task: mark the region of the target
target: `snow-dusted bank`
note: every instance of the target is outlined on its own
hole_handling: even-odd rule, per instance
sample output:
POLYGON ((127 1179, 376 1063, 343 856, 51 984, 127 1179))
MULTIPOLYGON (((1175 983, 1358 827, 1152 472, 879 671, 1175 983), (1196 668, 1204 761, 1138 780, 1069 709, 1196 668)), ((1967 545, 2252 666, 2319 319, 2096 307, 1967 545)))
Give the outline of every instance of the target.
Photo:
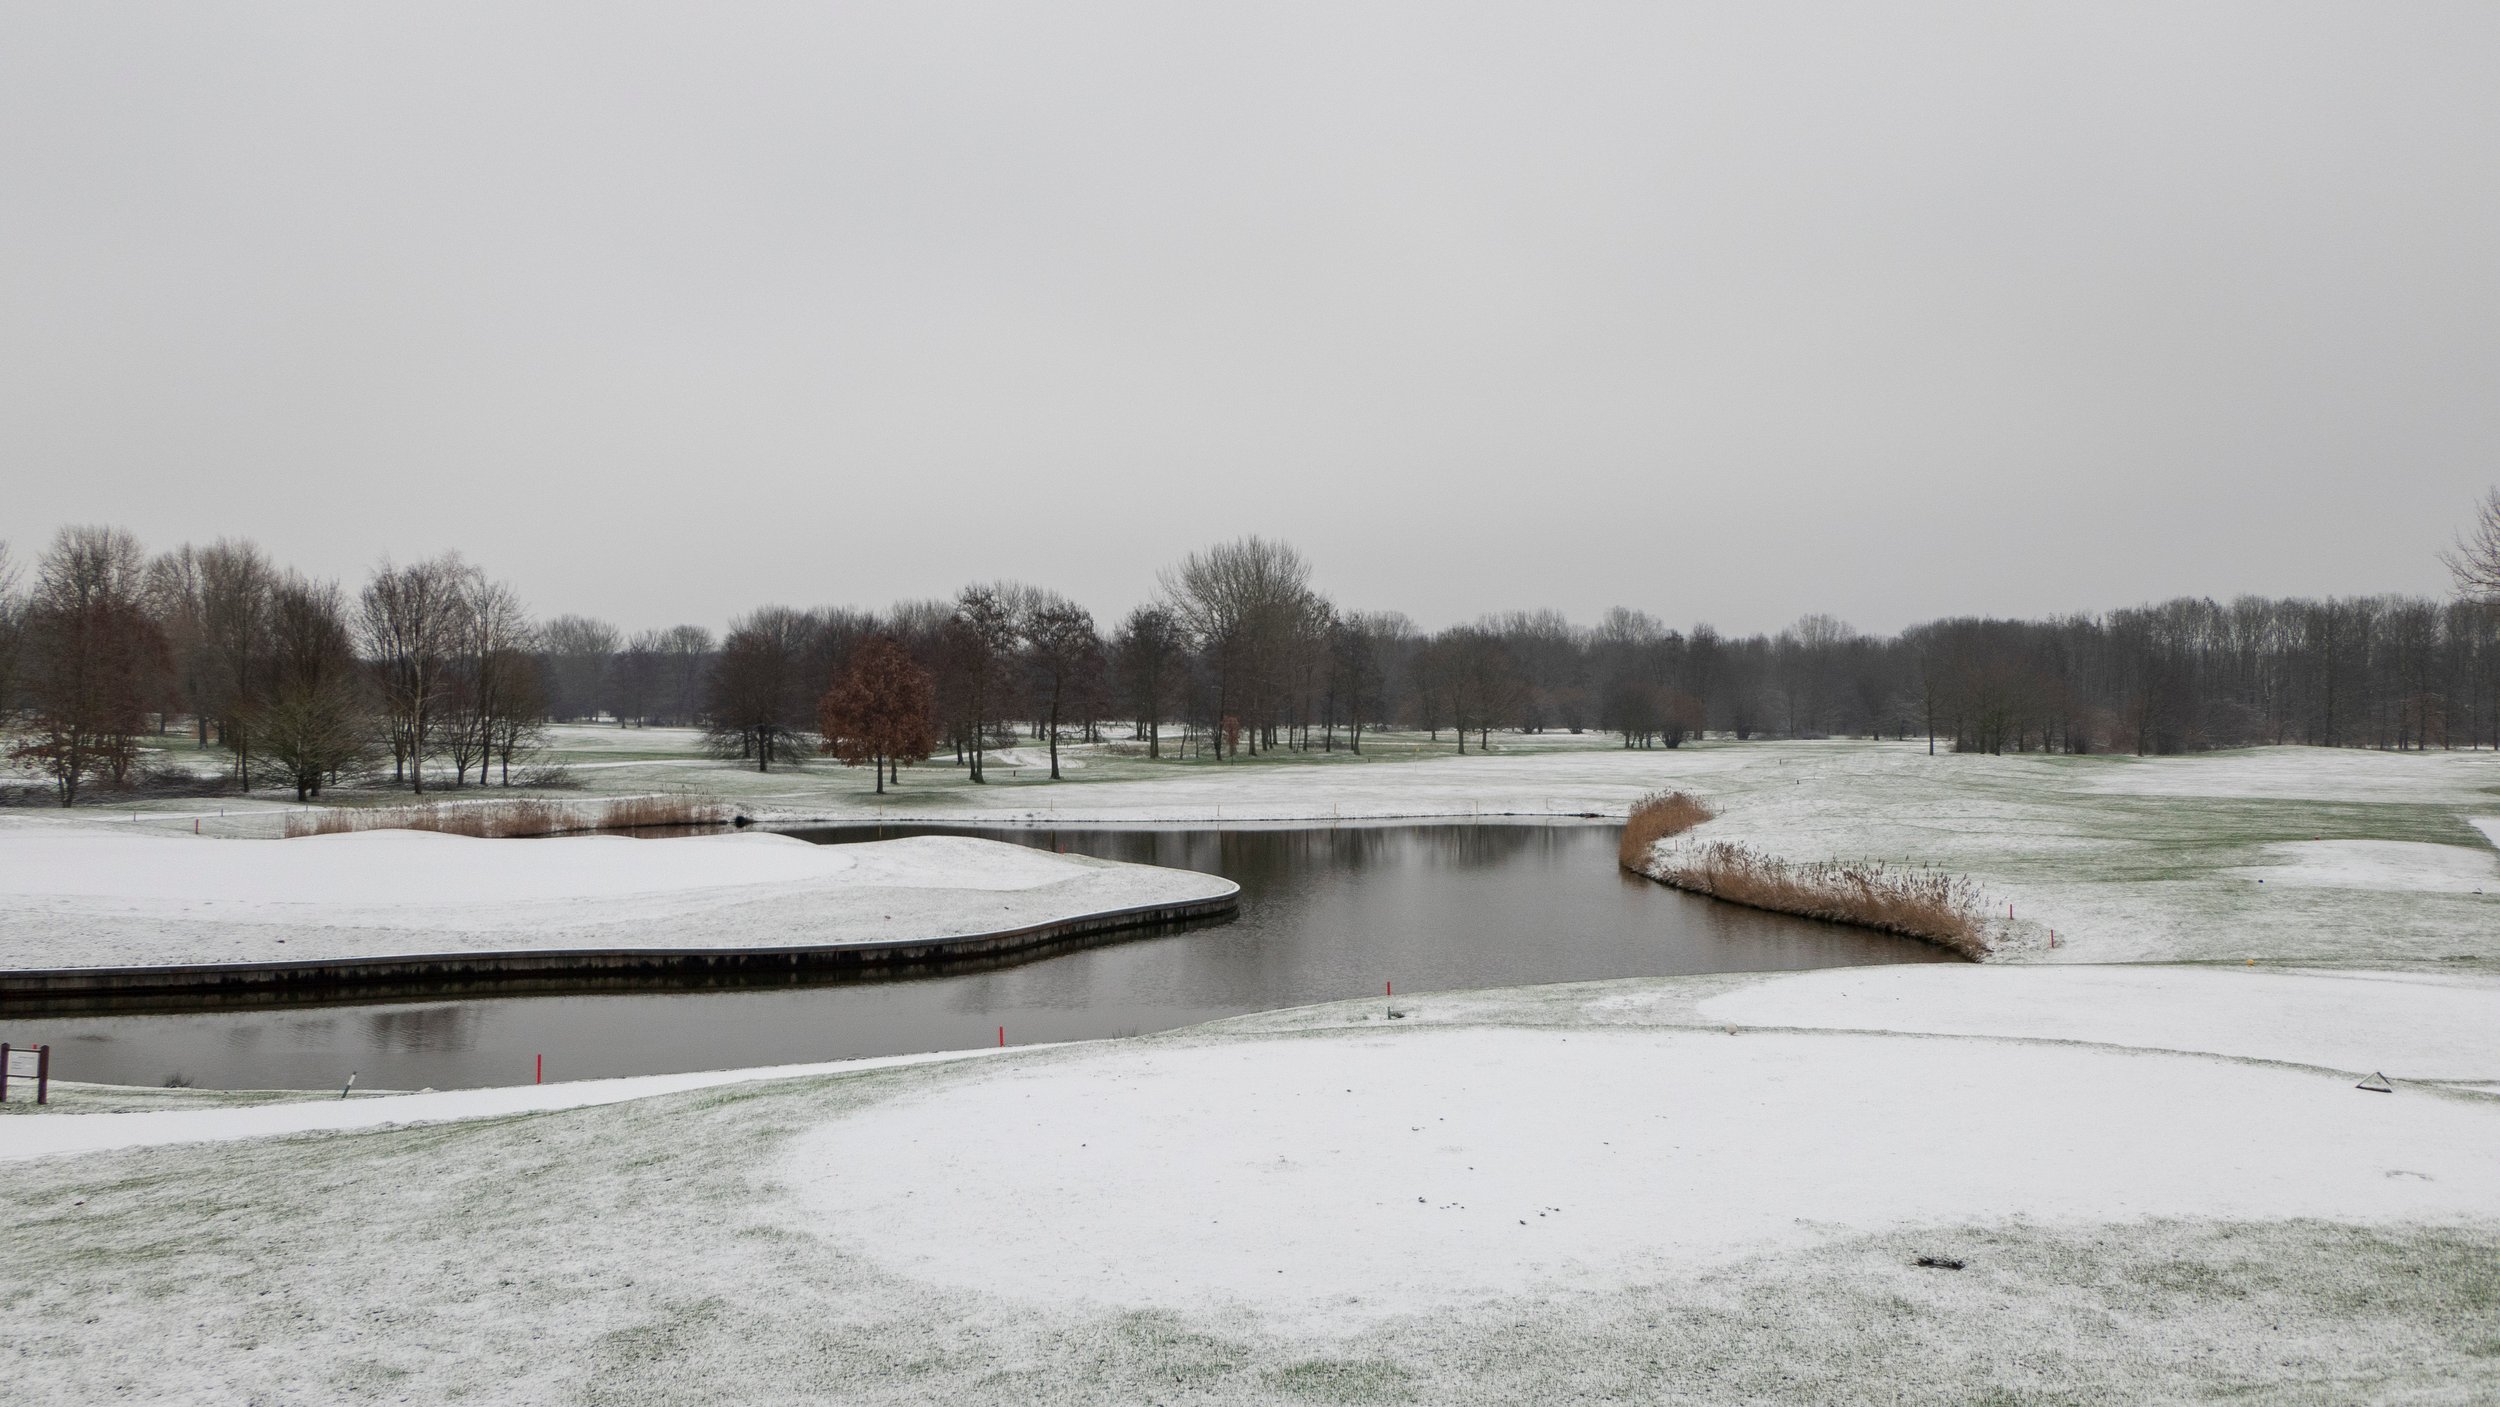
MULTIPOLYGON (((1485 785, 1496 762, 1554 762, 1556 808, 1677 784, 1710 796, 1716 833, 1790 858, 1930 859, 1973 874, 2018 912, 2007 962, 1577 984, 1356 1002, 1239 1018, 1183 1032, 957 1061, 748 1073, 614 1103, 494 1090, 287 1105, 0 1117, 14 1215, 0 1225, 0 1277, 36 1288, 13 1313, 21 1397, 71 1402, 110 1397, 884 1402, 1223 1401, 2495 1401, 2500 1380, 2500 896, 2476 893, 2500 760, 2288 752, 2174 760, 1931 758, 1896 747, 1800 745, 1627 758, 1605 754, 1311 770, 1318 807, 1411 774, 1418 807, 1485 785)), ((1024 790, 1098 806, 1128 782, 1024 790)))
POLYGON ((1172 766, 1096 748, 1074 749, 1068 781, 1001 765, 988 786, 970 787, 940 765, 915 769, 902 792, 874 798, 856 775, 837 769, 758 775, 699 760, 680 734, 568 729, 568 744, 634 765, 587 773, 594 790, 682 786, 731 796, 751 814, 771 819, 1075 825, 1272 823, 1622 815, 1643 794, 1677 788, 1700 794, 1720 816, 1695 834, 1798 862, 1836 859, 1936 865, 1970 876, 2016 914, 1996 955, 2002 960, 2080 962, 2196 960, 2398 964, 2500 961, 2500 855, 2480 824, 2500 829, 2500 756, 2490 752, 2391 753, 2287 746, 2191 756, 1932 755, 1921 742, 1716 743, 1630 752, 1596 737, 1496 737, 1493 754, 1418 756, 1419 735, 1400 735, 1388 755, 1172 766))
POLYGON ((2286 747, 2188 757, 1932 756, 1913 745, 1830 742, 1704 752, 1708 765, 1660 781, 1699 794, 1719 815, 1669 844, 1728 842, 1787 860, 1929 865, 1970 877, 1990 897, 1995 959, 2014 962, 2244 961, 2487 968, 2500 962, 2500 753, 2396 754, 2286 747))
POLYGON ((972 838, 928 837, 832 847, 767 833, 656 840, 600 836, 513 841, 391 830, 279 840, 218 840, 80 829, 19 829, 0 833, 0 983, 31 984, 30 971, 160 968, 310 967, 349 964, 478 968, 485 955, 629 955, 894 948, 997 934, 1043 935, 1081 920, 1112 922, 1223 905, 1237 889, 1221 877, 1058 854, 972 838))
POLYGON ((565 1110, 621 1090, 476 1091, 256 1108, 0 1119, 15 1214, 0 1234, 0 1263, 18 1284, 16 1389, 31 1399, 353 1397, 380 1383, 413 1400, 921 1401, 1718 1400, 1853 1402, 2009 1400, 2482 1400, 2500 1386, 2490 1330, 2500 1207, 2500 1102, 2463 1087, 2500 1076, 2500 983, 2247 970, 1927 967, 1516 989, 1301 1009, 1169 1035, 947 1062, 867 1062, 565 1110), (2392 1094, 2354 1088, 2383 1064, 2392 1094))

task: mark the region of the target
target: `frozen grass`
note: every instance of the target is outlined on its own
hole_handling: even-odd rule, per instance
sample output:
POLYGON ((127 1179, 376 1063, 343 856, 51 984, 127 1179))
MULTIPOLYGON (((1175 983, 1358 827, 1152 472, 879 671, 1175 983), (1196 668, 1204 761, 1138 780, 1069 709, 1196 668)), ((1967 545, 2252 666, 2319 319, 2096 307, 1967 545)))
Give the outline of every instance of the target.
POLYGON ((297 812, 285 817, 285 835, 289 838, 390 829, 417 830, 487 839, 520 838, 592 833, 645 831, 726 825, 735 817, 735 809, 726 803, 680 796, 641 795, 587 803, 532 797, 471 802, 441 802, 359 809, 335 808, 297 812))
POLYGON ((2500 977, 2466 974, 2184 965, 1952 965, 1582 982, 1484 991, 1401 995, 1391 1024, 1384 1001, 1369 999, 1240 1016, 1198 1028, 1208 1035, 1470 1026, 1583 1029, 1649 1028, 1832 1029, 2078 1043, 2325 1068, 2353 1078, 2381 1070, 2401 1080, 2474 1090, 2500 1085, 2500 977))
POLYGON ((1718 817, 1691 838, 1728 842, 1788 861, 1872 862, 1965 875, 1989 894, 1995 958, 2012 961, 2224 961, 2371 966, 2431 964, 2500 972, 2500 892, 2472 893, 2472 884, 2408 882, 2401 872, 2458 876, 2493 864, 2492 844, 2473 822, 2500 810, 2500 754, 2370 754, 2289 748, 2182 758, 1926 756, 1922 747, 1853 743, 1769 744, 1690 782, 1718 817), (2369 888, 2276 882, 2268 869, 2304 855, 2274 847, 2322 842, 2394 842, 2408 864, 2380 867, 2369 888))
POLYGON ((2500 894, 2500 855, 2463 846, 2404 841, 2358 840, 2319 840, 2276 843, 2265 847, 2266 864, 2230 870, 2233 876, 2277 885, 2422 893, 2500 894))
MULTIPOLYGON (((1221 762, 1201 758, 1149 760, 1127 741, 1061 746, 1065 781, 1050 781, 1046 751, 1032 743, 990 753, 987 784, 975 785, 945 757, 903 769, 902 780, 879 797, 865 772, 820 759, 766 773, 705 754, 698 730, 567 726, 552 729, 555 762, 570 778, 566 790, 544 794, 557 802, 654 793, 713 798, 768 821, 1101 819, 1188 822, 1329 817, 1492 815, 1542 816, 1590 809, 1614 816, 1658 784, 1622 767, 1626 752, 1599 735, 1495 735, 1494 754, 1457 756, 1447 734, 1437 743, 1421 733, 1366 734, 1364 754, 1283 752, 1221 762)), ((265 791, 215 799, 156 798, 101 803, 63 815, 54 808, 13 808, 7 824, 120 824, 228 835, 282 835, 287 814, 303 811, 280 793, 265 791)), ((428 796, 450 807, 528 794, 523 787, 453 790, 431 781, 428 796)), ((406 790, 339 791, 329 801, 350 808, 407 805, 406 790)), ((177 737, 161 740, 168 755, 190 756, 212 769, 217 760, 177 737)))
POLYGON ((32 1113, 111 1114, 119 1117, 63 1118, 20 1124, 0 1147, 0 1163, 141 1148, 347 1132, 581 1109, 716 1087, 997 1056, 1004 1048, 983 1047, 970 1050, 859 1058, 835 1062, 722 1071, 699 1071, 445 1091, 388 1092, 368 1091, 221 1092, 84 1087, 84 1097, 34 1107, 32 1113))
MULTIPOLYGON (((192 1112, 304 1101, 309 1097, 305 1091, 214 1090, 185 1087, 150 1088, 52 1080, 47 1104, 36 1106, 30 1081, 11 1080, 8 1100, 0 1105, 0 1116, 115 1114, 162 1112, 192 1112)), ((0 1159, 9 1158, 12 1148, 23 1148, 30 1140, 21 1135, 0 1148, 0 1159)), ((356 1098, 374 1098, 377 1092, 363 1090, 356 1098)))
MULTIPOLYGON (((989 1073, 927 1066, 688 1093, 606 1108, 357 1134, 111 1154, 12 1166, 0 1266, 12 1284, 11 1397, 22 1400, 778 1403, 1759 1401, 1793 1403, 2484 1401, 2500 1391, 2500 1228, 2488 1221, 2358 1225, 2299 1219, 2025 1218, 1883 1230, 1805 1228, 1805 1242, 1701 1266, 1663 1265, 1303 1333, 1263 1315, 1112 1306, 969 1287, 907 1274, 846 1239, 813 1234, 780 1173, 811 1128, 977 1090, 989 1073), (1963 1271, 1917 1268, 1920 1255, 1963 1259, 1963 1271)), ((1073 1248, 1047 1223, 1014 1228, 1001 1260, 1073 1248)), ((1010 1055, 991 1070, 1081 1069, 1098 1052, 1010 1055)), ((1143 1056, 1224 1050, 1183 1037, 1128 1044, 1143 1056)), ((1899 1131, 1902 1145, 1955 1137, 1951 1126, 1914 1120, 1899 1131)), ((878 1151, 927 1161, 933 1188, 952 1175, 941 1149, 878 1151)), ((2199 1062, 2152 1056, 2160 1071, 2199 1062)))
MULTIPOLYGON (((1874 1030, 2094 1043, 2320 1066, 2353 1076, 2383 1072, 2400 1081, 2466 1085, 2500 1079, 2500 979, 2444 974, 2299 972, 2242 966, 1991 966, 1950 968, 1925 980, 1902 981, 1881 967, 1782 975, 1699 1000, 1684 1018, 1752 1026, 1874 1030)), ((1639 1020, 1657 998, 1656 988, 1637 988, 1595 1001, 1585 1014, 1594 1021, 1639 1020)))
POLYGON ((1626 818, 1619 841, 1618 859, 1622 868, 1644 874, 1657 843, 1714 818, 1709 808, 1688 793, 1676 791, 1652 794, 1633 804, 1626 818))
POLYGON ((1933 943, 1977 961, 1989 956, 1990 940, 1983 912, 1985 898, 1971 881, 1933 869, 1893 868, 1876 861, 1785 861, 1724 840, 1677 846, 1655 853, 1644 873, 1672 887, 1763 910, 1845 923, 1933 943))

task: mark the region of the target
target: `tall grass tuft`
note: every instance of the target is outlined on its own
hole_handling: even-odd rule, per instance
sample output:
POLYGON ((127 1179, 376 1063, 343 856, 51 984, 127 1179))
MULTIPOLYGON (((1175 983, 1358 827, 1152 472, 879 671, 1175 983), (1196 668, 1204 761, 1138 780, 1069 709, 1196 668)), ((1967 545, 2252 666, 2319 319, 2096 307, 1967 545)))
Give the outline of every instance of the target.
POLYGON ((1654 844, 1660 840, 1677 835, 1713 818, 1714 814, 1703 802, 1685 792, 1652 793, 1632 805, 1619 840, 1619 861, 1624 869, 1647 874, 1654 844))
POLYGON ((1938 944, 1976 962, 1989 954, 1984 895, 1969 879, 1932 869, 1893 869, 1874 862, 1789 862, 1727 841, 1673 848, 1641 871, 1670 886, 1764 910, 1846 923, 1938 944))
POLYGON ((646 795, 620 798, 603 803, 579 803, 533 798, 457 803, 432 802, 361 810, 335 809, 288 816, 285 835, 292 837, 391 829, 419 830, 481 838, 518 838, 727 825, 735 809, 723 802, 683 797, 646 795))

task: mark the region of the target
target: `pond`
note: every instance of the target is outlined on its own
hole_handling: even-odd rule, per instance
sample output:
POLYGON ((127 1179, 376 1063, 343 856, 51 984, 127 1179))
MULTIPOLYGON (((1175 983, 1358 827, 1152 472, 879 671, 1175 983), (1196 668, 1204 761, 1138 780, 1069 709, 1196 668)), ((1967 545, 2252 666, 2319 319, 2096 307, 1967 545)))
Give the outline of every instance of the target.
POLYGON ((1400 994, 1605 978, 1955 960, 1926 944, 1689 897, 1618 870, 1614 826, 1484 823, 1203 830, 844 827, 793 832, 814 842, 845 843, 920 834, 961 834, 1222 874, 1243 886, 1235 922, 1147 936, 987 972, 874 983, 460 998, 333 1006, 287 1005, 170 1013, 10 1019, 6 1040, 53 1043, 59 1078, 153 1086, 177 1077, 211 1088, 336 1088, 353 1072, 359 1088, 449 1088, 529 1082, 542 1055, 548 1080, 794 1063, 994 1044, 1003 1025, 1010 1045, 1159 1031, 1240 1013, 1372 995, 1393 982, 1400 994))

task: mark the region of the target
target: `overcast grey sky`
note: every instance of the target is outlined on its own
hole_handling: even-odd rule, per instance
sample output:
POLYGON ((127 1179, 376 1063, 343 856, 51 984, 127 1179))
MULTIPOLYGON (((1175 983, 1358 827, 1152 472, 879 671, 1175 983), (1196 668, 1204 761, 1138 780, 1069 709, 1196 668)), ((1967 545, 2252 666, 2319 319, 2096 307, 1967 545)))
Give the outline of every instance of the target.
POLYGON ((1182 551, 1249 530, 1302 545, 1341 602, 1404 609, 1426 624, 1549 604, 1585 619, 1612 602, 1749 631, 1822 609, 1877 630, 1944 613, 2095 610, 2169 595, 2444 590, 2434 557, 2500 470, 2500 5, 2475 4, 963 5, 7 6, 0 19, 0 534, 33 548, 63 521, 120 521, 154 547, 239 533, 322 575, 456 547, 516 583, 537 610, 712 624, 760 602, 877 604, 1012 575, 1122 610, 1182 551))

